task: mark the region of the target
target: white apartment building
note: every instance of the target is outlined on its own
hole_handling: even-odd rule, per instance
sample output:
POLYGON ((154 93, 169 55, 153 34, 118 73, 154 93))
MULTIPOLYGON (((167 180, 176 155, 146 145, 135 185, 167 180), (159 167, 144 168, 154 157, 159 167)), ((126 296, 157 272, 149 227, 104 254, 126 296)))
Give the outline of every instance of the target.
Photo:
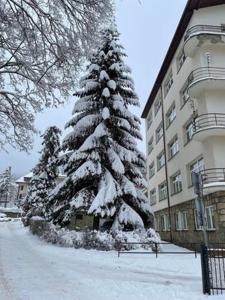
POLYGON ((225 194, 224 190, 225 180, 225 0, 189 0, 186 6, 168 51, 147 102, 142 115, 146 122, 147 165, 148 193, 151 205, 155 215, 155 225, 164 240, 172 239, 178 243, 201 241, 201 232, 196 220, 195 201, 195 195, 192 180, 192 171, 199 171, 204 170, 205 186, 204 192, 208 233, 210 241, 225 242, 225 194))

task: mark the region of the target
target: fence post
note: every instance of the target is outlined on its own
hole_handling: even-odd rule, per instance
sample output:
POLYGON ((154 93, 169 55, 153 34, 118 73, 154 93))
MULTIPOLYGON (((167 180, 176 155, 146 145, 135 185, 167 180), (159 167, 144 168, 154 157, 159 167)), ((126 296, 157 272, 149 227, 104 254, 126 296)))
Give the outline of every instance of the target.
POLYGON ((157 243, 155 243, 156 253, 156 259, 158 256, 158 248, 157 243))
POLYGON ((202 277, 203 293, 205 294, 209 294, 210 296, 210 285, 209 270, 208 253, 208 248, 203 244, 201 244, 201 263, 202 273, 202 277))

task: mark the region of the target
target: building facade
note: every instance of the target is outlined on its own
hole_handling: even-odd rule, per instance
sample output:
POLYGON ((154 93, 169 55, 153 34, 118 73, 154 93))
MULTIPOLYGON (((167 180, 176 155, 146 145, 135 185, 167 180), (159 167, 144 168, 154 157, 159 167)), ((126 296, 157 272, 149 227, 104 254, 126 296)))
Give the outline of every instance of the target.
POLYGON ((210 241, 225 241, 225 168, 225 127, 225 1, 213 0, 207 1, 189 0, 183 14, 157 78, 145 107, 142 115, 146 123, 147 178, 149 183, 148 194, 155 217, 155 227, 160 232, 162 239, 173 240, 178 243, 193 242, 198 242, 202 239, 201 229, 198 225, 195 207, 195 195, 193 185, 192 172, 202 172, 205 180, 203 188, 207 229, 210 241))
MULTIPOLYGON (((17 198, 17 202, 20 203, 26 196, 29 190, 29 188, 33 174, 32 172, 31 172, 23 176, 16 180, 16 183, 18 187, 17 198)), ((60 172, 58 178, 57 176, 56 184, 60 183, 65 177, 65 175, 61 173, 60 172)))

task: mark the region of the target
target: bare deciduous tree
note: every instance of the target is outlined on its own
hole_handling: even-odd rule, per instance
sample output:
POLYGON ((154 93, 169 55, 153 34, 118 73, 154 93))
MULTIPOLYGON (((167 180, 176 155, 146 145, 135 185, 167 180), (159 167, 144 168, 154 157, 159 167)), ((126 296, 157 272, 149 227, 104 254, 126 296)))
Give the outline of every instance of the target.
POLYGON ((79 69, 83 60, 87 55, 94 44, 98 39, 100 25, 108 20, 112 12, 111 0, 0 0, 0 7, 0 149, 7 143, 22 150, 28 150, 32 144, 34 113, 41 111, 44 107, 55 106, 68 96, 74 86, 79 69))

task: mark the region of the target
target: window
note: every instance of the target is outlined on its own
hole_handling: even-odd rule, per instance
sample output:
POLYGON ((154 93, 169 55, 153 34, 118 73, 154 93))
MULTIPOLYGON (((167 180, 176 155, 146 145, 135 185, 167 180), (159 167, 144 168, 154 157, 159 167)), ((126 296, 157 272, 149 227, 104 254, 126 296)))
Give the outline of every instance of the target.
POLYGON ((25 186, 21 185, 20 190, 23 191, 24 187, 25 186))
POLYGON ((209 206, 205 208, 206 212, 206 220, 207 228, 208 230, 215 229, 215 207, 213 206, 209 206))
POLYGON ((147 129, 149 129, 152 123, 152 112, 150 112, 147 118, 147 129))
POLYGON ((171 70, 164 84, 164 95, 166 96, 170 89, 173 83, 173 75, 171 70))
POLYGON ((168 145, 169 158, 171 158, 175 156, 179 151, 179 144, 177 134, 171 141, 168 145))
POLYGON ((159 201, 161 201, 167 198, 167 186, 166 181, 162 183, 161 183, 158 188, 159 194, 159 201))
POLYGON ((163 214, 163 215, 160 216, 160 230, 162 231, 166 231, 170 230, 169 218, 168 215, 163 214))
POLYGON ((150 193, 150 205, 152 205, 156 204, 156 189, 155 188, 151 190, 150 193))
POLYGON ((177 57, 177 69, 178 73, 181 68, 183 64, 186 59, 185 52, 184 54, 183 47, 182 49, 179 53, 177 57))
POLYGON ((182 191, 182 184, 181 173, 179 172, 177 173, 171 177, 171 188, 172 194, 176 194, 182 191))
POLYGON ((187 212, 185 211, 182 212, 180 211, 175 214, 175 218, 176 230, 188 230, 187 214, 187 212))
POLYGON ((160 170, 165 164, 165 155, 163 150, 157 157, 157 170, 160 170))
POLYGON ((173 122, 176 117, 176 112, 175 103, 173 103, 172 106, 171 106, 166 114, 166 124, 167 128, 169 127, 172 122, 173 122))
POLYGON ((196 230, 201 230, 201 226, 199 224, 198 218, 197 211, 198 210, 194 209, 194 213, 195 227, 196 230))
POLYGON ((183 212, 182 213, 182 228, 183 230, 187 230, 188 228, 187 216, 187 212, 185 211, 183 212))
POLYGON ((149 140, 148 145, 148 154, 150 154, 152 152, 153 148, 153 137, 149 140))
POLYGON ((154 176, 155 172, 155 165, 153 161, 149 166, 149 178, 152 178, 154 176))
POLYGON ((162 138, 163 134, 163 126, 162 121, 156 130, 156 143, 158 143, 158 141, 162 138))
POLYGON ((197 173, 203 170, 204 170, 205 167, 203 158, 202 157, 196 160, 192 163, 189 166, 190 178, 190 182, 189 182, 192 186, 193 184, 192 173, 195 172, 197 173))
POLYGON ((184 140, 185 144, 186 144, 192 140, 193 135, 194 131, 193 122, 191 119, 184 127, 184 140))
POLYGON ((190 98, 188 92, 188 83, 186 82, 180 93, 181 100, 180 98, 181 106, 181 108, 184 106, 189 99, 190 98))
POLYGON ((159 94, 156 99, 155 102, 154 106, 155 116, 156 116, 161 106, 162 99, 161 98, 161 94, 159 94))

